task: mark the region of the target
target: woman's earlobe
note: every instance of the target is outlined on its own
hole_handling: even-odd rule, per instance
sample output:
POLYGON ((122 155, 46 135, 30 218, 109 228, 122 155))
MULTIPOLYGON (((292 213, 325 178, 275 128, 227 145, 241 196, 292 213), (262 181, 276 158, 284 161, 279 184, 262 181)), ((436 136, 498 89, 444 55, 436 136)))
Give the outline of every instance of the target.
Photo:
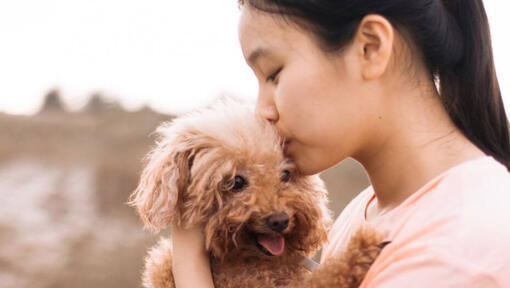
POLYGON ((370 14, 364 17, 360 23, 358 30, 355 36, 355 41, 359 43, 360 49, 359 57, 362 64, 361 69, 362 76, 364 80, 374 80, 381 77, 388 68, 392 54, 394 35, 393 27, 387 19, 379 15, 370 14))

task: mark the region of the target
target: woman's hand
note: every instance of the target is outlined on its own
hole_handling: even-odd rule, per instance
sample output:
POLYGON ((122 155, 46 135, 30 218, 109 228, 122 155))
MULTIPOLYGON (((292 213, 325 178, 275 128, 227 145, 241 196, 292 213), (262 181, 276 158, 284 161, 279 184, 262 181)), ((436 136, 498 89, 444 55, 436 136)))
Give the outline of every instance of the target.
POLYGON ((203 230, 201 227, 197 227, 184 230, 174 226, 172 230, 172 239, 173 251, 172 264, 175 283, 177 288, 196 287, 214 287, 210 267, 209 256, 205 249, 203 230))

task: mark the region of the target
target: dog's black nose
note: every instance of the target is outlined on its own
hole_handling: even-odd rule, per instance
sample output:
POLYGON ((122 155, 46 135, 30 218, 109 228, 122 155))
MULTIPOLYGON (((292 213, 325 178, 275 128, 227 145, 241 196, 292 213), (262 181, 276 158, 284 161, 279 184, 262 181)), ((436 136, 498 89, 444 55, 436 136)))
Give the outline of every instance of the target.
POLYGON ((289 223, 289 218, 287 214, 283 212, 281 213, 277 213, 270 215, 267 219, 267 224, 271 230, 275 231, 276 232, 281 232, 287 228, 289 223))

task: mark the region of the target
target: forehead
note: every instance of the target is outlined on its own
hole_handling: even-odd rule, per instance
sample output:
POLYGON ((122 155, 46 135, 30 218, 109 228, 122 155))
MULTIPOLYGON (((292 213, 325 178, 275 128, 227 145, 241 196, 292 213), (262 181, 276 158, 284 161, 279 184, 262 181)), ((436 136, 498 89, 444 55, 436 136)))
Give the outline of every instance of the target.
POLYGON ((244 56, 248 61, 248 57, 255 51, 267 51, 270 49, 289 49, 293 47, 296 42, 301 38, 303 33, 301 32, 295 27, 284 21, 283 17, 265 12, 259 11, 246 5, 245 4, 242 8, 239 24, 239 37, 244 56))

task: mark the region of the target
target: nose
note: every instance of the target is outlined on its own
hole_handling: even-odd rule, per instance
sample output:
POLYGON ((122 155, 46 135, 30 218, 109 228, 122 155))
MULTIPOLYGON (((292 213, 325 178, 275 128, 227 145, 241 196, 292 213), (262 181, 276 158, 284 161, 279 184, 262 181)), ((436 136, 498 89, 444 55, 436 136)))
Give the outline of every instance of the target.
POLYGON ((277 122, 279 118, 279 114, 275 104, 271 97, 262 91, 259 91, 255 113, 259 116, 273 123, 277 122))
POLYGON ((289 218, 287 214, 283 212, 281 213, 277 213, 270 215, 267 219, 267 224, 270 229, 276 232, 281 232, 285 230, 288 226, 289 222, 289 218))

